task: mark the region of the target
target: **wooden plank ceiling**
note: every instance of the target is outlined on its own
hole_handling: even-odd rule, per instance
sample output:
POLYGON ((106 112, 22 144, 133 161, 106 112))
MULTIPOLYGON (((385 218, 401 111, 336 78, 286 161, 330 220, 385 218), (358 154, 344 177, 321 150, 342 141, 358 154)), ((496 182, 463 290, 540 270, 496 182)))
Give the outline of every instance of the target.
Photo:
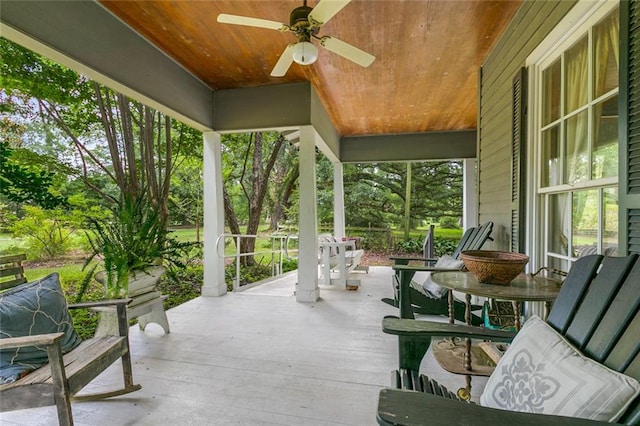
MULTIPOLYGON (((317 62, 307 67, 293 63, 285 77, 275 78, 269 75, 284 48, 296 39, 294 34, 265 29, 216 23, 217 14, 224 13, 261 18, 288 23, 290 10, 302 5, 302 0, 158 1, 104 0, 101 4, 212 88, 221 89, 310 81, 318 93, 338 132, 343 136, 367 135, 475 129, 477 116, 477 71, 521 4, 521 0, 474 1, 446 0, 354 0, 322 27, 319 35, 332 35, 374 55, 378 59, 368 68, 363 68, 321 47, 317 62)), ((316 6, 317 0, 309 0, 309 6, 316 6)))

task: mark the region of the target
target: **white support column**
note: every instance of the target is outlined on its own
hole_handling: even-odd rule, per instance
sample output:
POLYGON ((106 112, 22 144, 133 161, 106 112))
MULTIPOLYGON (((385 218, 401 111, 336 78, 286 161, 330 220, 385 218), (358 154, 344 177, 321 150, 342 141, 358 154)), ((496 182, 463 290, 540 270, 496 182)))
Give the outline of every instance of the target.
POLYGON ((334 236, 339 239, 346 236, 345 229, 344 191, 343 178, 343 163, 335 162, 333 163, 334 171, 334 224, 334 236))
POLYGON ((465 159, 463 162, 463 228, 467 229, 478 225, 477 191, 476 163, 476 159, 465 159))
POLYGON ((221 137, 219 133, 211 132, 203 132, 203 139, 204 146, 203 153, 203 173, 204 195, 203 201, 204 223, 204 281, 202 289, 202 296, 220 296, 226 294, 227 289, 224 277, 224 259, 218 256, 216 242, 218 236, 224 234, 224 211, 221 157, 221 137))
POLYGON ((316 197, 315 132, 312 126, 302 126, 300 130, 299 161, 300 174, 299 179, 299 246, 298 269, 298 281, 296 291, 296 301, 301 302, 315 302, 319 298, 318 275, 317 205, 316 197))

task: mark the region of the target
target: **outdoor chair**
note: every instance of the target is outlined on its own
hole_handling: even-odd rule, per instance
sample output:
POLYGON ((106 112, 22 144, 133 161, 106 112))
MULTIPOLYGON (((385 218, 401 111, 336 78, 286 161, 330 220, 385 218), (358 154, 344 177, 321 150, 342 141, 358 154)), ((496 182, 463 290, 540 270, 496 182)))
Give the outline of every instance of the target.
POLYGON ((132 368, 128 335, 129 327, 126 308, 131 299, 104 300, 67 305, 57 272, 31 282, 26 282, 22 263, 24 255, 0 257, 0 315, 2 326, 0 337, 0 412, 52 405, 56 405, 59 425, 73 425, 71 401, 94 400, 123 395, 139 390, 141 386, 133 383, 132 368), (98 336, 82 341, 73 326, 69 309, 103 307, 115 307, 118 327, 113 335, 98 336), (114 390, 77 394, 103 371, 118 360, 122 362, 123 385, 114 390))
POLYGON ((386 317, 381 325, 385 333, 397 335, 399 342, 399 370, 392 372, 392 388, 380 391, 377 419, 380 425, 458 424, 465 425, 517 424, 522 425, 558 424, 591 424, 587 419, 640 425, 640 338, 640 262, 635 254, 625 257, 584 256, 573 264, 546 320, 533 316, 527 320, 520 332, 495 330, 472 326, 386 317), (433 337, 465 338, 511 342, 489 379, 480 398, 480 405, 457 400, 457 395, 418 371, 433 337))
MULTIPOLYGON (((467 229, 463 235, 458 245, 452 254, 448 256, 443 256, 438 259, 431 257, 428 248, 428 242, 433 236, 431 228, 425 240, 424 251, 424 257, 420 258, 410 257, 390 257, 394 262, 393 266, 395 271, 392 280, 394 298, 383 298, 382 301, 396 307, 400 307, 401 292, 408 289, 410 304, 414 313, 418 314, 447 316, 449 312, 449 307, 447 295, 447 290, 432 282, 429 275, 423 284, 413 281, 413 277, 416 272, 423 271, 427 272, 453 270, 460 270, 464 266, 460 258, 462 252, 468 250, 476 250, 481 249, 484 243, 491 239, 490 235, 493 227, 493 222, 488 222, 480 226, 467 229), (399 265, 408 265, 410 261, 417 261, 424 262, 424 266, 415 266, 410 269, 403 268, 407 279, 406 288, 401 287, 400 272, 395 267, 399 265)), ((457 320, 464 321, 465 303, 459 300, 454 300, 455 306, 454 310, 457 320)), ((474 314, 472 318, 472 323, 478 325, 482 323, 482 317, 474 314)), ((472 311, 482 311, 482 305, 472 305, 472 311)), ((401 314, 401 318, 413 318, 413 316, 405 316, 401 314)))

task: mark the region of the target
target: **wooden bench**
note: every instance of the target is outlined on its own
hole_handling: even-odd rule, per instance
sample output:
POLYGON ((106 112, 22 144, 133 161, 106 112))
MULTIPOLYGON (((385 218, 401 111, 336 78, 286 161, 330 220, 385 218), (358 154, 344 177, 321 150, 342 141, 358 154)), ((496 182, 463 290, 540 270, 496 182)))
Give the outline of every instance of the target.
POLYGON ((364 252, 362 249, 357 249, 355 241, 351 240, 339 241, 331 236, 321 236, 318 243, 319 247, 319 259, 321 267, 321 272, 320 283, 326 285, 334 284, 349 289, 356 289, 360 284, 360 280, 349 278, 349 274, 356 270, 368 272, 368 267, 359 265, 364 252), (333 270, 338 272, 337 278, 332 278, 331 273, 333 270))
MULTIPOLYGON (((573 264, 546 322, 585 356, 607 367, 640 380, 640 262, 637 255, 604 258, 598 254, 579 259, 573 264)), ((399 336, 399 369, 393 373, 392 386, 396 389, 385 389, 380 392, 377 419, 380 425, 459 424, 479 425, 514 424, 588 424, 587 420, 499 410, 455 400, 457 395, 419 372, 420 363, 433 337, 444 336, 502 341, 510 341, 516 333, 469 326, 388 317, 383 320, 383 332, 399 336)), ((640 424, 640 398, 636 397, 618 421, 627 424, 640 424)))
MULTIPOLYGON (((70 402, 74 400, 94 400, 122 395, 141 389, 141 386, 133 383, 128 332, 129 328, 126 309, 129 299, 80 303, 67 306, 69 309, 88 308, 115 306, 118 319, 118 334, 98 337, 83 341, 75 348, 63 355, 61 345, 63 333, 53 333, 0 339, 0 351, 31 346, 39 346, 47 348, 48 363, 14 382, 0 385, 0 412, 43 406, 56 405, 59 423, 63 425, 73 425, 73 420, 70 402), (83 388, 119 358, 122 362, 124 387, 113 391, 89 394, 75 395, 83 388)), ((9 262, 16 262, 12 257, 2 257, 0 261, 0 265, 5 265, 9 262)), ((22 279, 16 279, 13 287, 22 284, 22 279)), ((10 288, 5 281, 2 289, 10 288)), ((2 268, 0 271, 6 271, 10 268, 2 268)))
POLYGON ((26 259, 26 254, 19 254, 0 257, 0 291, 17 286, 18 285, 27 282, 24 272, 23 263, 26 259))

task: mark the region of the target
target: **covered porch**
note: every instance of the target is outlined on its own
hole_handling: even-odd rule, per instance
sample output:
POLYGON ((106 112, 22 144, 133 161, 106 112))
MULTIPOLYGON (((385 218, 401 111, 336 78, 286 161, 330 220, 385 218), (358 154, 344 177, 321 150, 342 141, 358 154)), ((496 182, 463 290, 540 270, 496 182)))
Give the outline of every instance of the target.
MULTIPOLYGON (((368 274, 357 274, 363 282, 357 291, 344 291, 331 286, 322 286, 322 298, 314 303, 297 303, 294 295, 296 275, 291 274, 245 291, 232 293, 220 298, 200 297, 168 311, 171 333, 166 335, 159 326, 151 323, 143 333, 134 325, 130 330, 135 383, 142 383, 142 390, 123 397, 91 402, 72 403, 75 425, 117 424, 155 425, 166 424, 194 425, 201 424, 354 425, 374 424, 379 390, 389 385, 390 372, 397 367, 397 338, 380 332, 380 319, 386 315, 397 315, 397 310, 379 300, 391 294, 391 267, 373 266, 368 274)), ((4 425, 49 425, 56 417, 55 406, 1 413, 0 422, 4 425)), ((436 379, 454 389, 464 386, 464 378, 446 373, 436 365, 432 357, 426 356, 423 367, 436 379)), ((112 388, 122 380, 120 365, 116 363, 85 389, 112 388)), ((477 399, 482 390, 483 379, 474 378, 472 392, 477 399)))

